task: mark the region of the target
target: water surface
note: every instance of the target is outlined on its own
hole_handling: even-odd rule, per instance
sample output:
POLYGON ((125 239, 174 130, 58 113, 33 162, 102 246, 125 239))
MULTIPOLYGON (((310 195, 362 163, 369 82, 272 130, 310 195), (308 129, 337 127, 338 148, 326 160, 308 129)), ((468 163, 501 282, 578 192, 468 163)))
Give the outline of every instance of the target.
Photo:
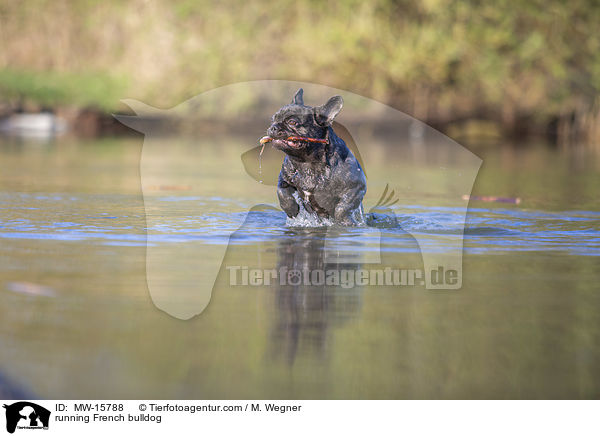
MULTIPOLYGON (((582 146, 567 150, 536 143, 472 148, 484 160, 473 194, 522 198, 520 204, 471 201, 465 232, 463 287, 457 291, 430 291, 421 286, 230 286, 227 264, 262 268, 323 267, 324 230, 289 227, 281 210, 260 206, 259 183, 221 178, 230 163, 240 161, 239 149, 205 144, 186 145, 212 169, 211 195, 201 195, 184 185, 154 186, 152 210, 145 210, 140 179, 141 138, 36 142, 3 138, 0 146, 0 395, 15 397, 22 391, 41 398, 598 398, 600 394, 600 157, 582 146), (218 277, 209 307, 190 322, 178 320, 155 308, 146 285, 146 244, 177 249, 199 242, 213 247, 227 245, 226 261, 218 277), (240 232, 237 214, 253 209, 240 232)), ((423 268, 418 246, 410 233, 433 237, 449 233, 462 212, 415 190, 397 193, 400 201, 386 211, 396 218, 398 227, 379 229, 345 229, 336 233, 337 242, 366 256, 378 252, 384 265, 423 268)), ((391 150, 381 150, 383 157, 366 171, 385 175, 391 150)), ((374 182, 369 188, 380 192, 384 187, 374 182)), ((411 165, 416 174, 428 168, 411 165)))

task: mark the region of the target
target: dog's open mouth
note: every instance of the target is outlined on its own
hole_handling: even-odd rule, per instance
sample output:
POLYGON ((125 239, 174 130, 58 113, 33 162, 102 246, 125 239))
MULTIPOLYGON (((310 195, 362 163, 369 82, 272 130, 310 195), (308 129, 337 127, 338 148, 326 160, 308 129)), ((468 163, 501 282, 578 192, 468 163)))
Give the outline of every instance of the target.
POLYGON ((260 139, 260 143, 263 147, 261 150, 261 155, 264 147, 267 143, 272 143, 273 146, 278 147, 286 147, 298 149, 302 148, 309 143, 327 143, 327 139, 321 139, 306 137, 295 136, 291 136, 285 139, 281 138, 273 138, 269 136, 265 136, 260 139))

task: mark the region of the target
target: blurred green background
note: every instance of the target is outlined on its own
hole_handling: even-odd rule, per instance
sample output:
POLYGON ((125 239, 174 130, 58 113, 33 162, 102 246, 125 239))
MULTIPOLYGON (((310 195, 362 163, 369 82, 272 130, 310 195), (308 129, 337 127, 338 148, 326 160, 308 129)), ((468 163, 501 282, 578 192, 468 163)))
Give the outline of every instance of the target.
POLYGON ((600 31, 600 3, 594 0, 498 1, 451 0, 397 1, 257 1, 253 2, 185 0, 128 1, 58 0, 1 1, 0 6, 0 116, 19 111, 51 110, 74 116, 84 110, 101 114, 123 109, 118 100, 132 97, 158 107, 170 107, 204 91, 235 82, 251 80, 276 79, 307 81, 340 88, 387 103, 452 135, 453 127, 483 129, 502 135, 548 134, 560 140, 574 136, 596 144, 600 134, 600 31))

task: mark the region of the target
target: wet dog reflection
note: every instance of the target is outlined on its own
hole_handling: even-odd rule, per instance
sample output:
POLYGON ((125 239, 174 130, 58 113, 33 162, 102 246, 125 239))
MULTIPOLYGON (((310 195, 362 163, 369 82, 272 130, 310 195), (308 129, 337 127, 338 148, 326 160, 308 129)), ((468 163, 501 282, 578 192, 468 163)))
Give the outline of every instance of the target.
POLYGON ((398 219, 390 209, 371 209, 368 218, 370 226, 359 229, 335 228, 302 228, 286 227, 285 216, 280 210, 266 205, 252 207, 242 226, 231 237, 211 306, 220 304, 219 290, 247 295, 249 289, 258 299, 258 304, 272 307, 269 320, 267 354, 269 360, 283 360, 291 365, 301 358, 315 358, 325 359, 335 337, 334 331, 343 326, 347 326, 360 317, 365 286, 356 279, 359 274, 388 267, 422 268, 422 262, 416 241, 401 229, 398 219), (259 283, 253 281, 253 272, 261 272, 259 283), (266 280, 266 272, 273 272, 270 281, 266 280), (232 277, 238 281, 232 286, 232 277), (272 228, 281 230, 273 233, 272 228))
POLYGON ((275 295, 276 319, 272 330, 271 353, 285 358, 290 365, 294 362, 298 354, 325 357, 328 348, 327 343, 332 339, 329 331, 356 317, 361 306, 362 287, 355 286, 344 290, 343 284, 357 269, 361 268, 361 264, 325 263, 325 244, 328 233, 326 229, 289 229, 278 245, 278 258, 277 269, 288 275, 278 282, 275 295))

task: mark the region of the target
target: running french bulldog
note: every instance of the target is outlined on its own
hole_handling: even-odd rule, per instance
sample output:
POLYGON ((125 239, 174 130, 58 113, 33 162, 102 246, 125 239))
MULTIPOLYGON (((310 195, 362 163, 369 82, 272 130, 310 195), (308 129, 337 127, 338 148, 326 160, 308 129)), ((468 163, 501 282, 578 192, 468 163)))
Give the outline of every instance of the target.
POLYGON ((365 220, 362 201, 366 191, 366 179, 360 164, 341 138, 336 135, 332 127, 333 120, 342 109, 343 101, 340 96, 331 97, 324 105, 313 107, 305 105, 303 101, 303 89, 299 88, 291 103, 282 107, 272 118, 272 123, 267 132, 268 136, 261 138, 261 144, 269 143, 286 154, 279 177, 277 190, 280 206, 290 218, 296 217, 302 206, 307 212, 332 221, 336 224, 346 226, 365 225, 365 220))

